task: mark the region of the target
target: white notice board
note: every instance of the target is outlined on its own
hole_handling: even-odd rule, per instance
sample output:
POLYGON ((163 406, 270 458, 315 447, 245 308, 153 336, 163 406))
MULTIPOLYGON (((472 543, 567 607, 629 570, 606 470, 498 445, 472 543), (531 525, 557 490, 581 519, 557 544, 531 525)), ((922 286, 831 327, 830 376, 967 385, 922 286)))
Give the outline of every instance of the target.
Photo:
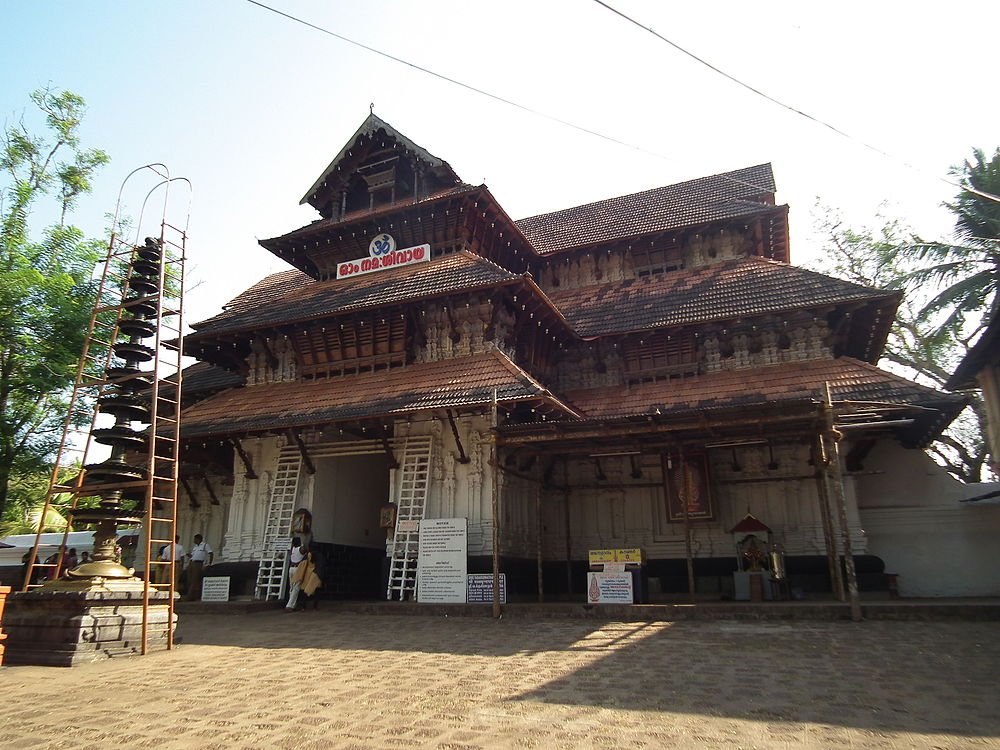
POLYGON ((230 576, 213 576, 202 578, 202 590, 201 601, 224 602, 228 602, 230 590, 230 576))
POLYGON ((445 519, 424 519, 420 521, 419 532, 417 580, 417 597, 419 602, 440 603, 466 603, 468 548, 467 518, 450 518, 445 519))
POLYGON ((630 571, 623 574, 618 573, 588 572, 587 602, 591 604, 603 603, 630 604, 634 603, 633 579, 630 571))

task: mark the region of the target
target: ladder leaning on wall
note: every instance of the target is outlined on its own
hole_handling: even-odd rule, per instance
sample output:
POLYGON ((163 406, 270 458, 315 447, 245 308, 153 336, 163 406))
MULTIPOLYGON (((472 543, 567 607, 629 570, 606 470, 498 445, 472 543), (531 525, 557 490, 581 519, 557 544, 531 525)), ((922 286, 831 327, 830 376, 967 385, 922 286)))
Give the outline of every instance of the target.
POLYGON ((419 534, 419 522, 423 519, 430 480, 431 436, 410 436, 405 439, 396 496, 397 512, 396 528, 391 544, 391 554, 386 599, 391 600, 397 598, 401 601, 409 595, 415 599, 416 592, 419 534))
POLYGON ((302 461, 301 454, 295 446, 288 446, 279 453, 265 526, 262 551, 255 590, 255 599, 281 599, 285 592, 285 567, 288 547, 290 543, 292 519, 295 509, 299 477, 302 461))

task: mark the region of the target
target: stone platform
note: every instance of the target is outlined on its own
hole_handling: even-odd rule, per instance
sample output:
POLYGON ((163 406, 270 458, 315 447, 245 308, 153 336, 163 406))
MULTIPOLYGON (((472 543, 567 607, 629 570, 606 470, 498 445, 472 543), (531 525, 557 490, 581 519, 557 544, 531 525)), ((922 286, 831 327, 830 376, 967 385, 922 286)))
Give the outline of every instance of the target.
MULTIPOLYGON (((143 594, 140 582, 129 590, 115 590, 98 586, 77 590, 51 590, 44 588, 10 595, 3 621, 3 629, 7 635, 5 661, 9 665, 73 666, 113 657, 137 655, 141 653, 143 594)), ((170 622, 168 592, 150 591, 147 626, 147 652, 167 648, 168 633, 176 627, 176 614, 170 622)))

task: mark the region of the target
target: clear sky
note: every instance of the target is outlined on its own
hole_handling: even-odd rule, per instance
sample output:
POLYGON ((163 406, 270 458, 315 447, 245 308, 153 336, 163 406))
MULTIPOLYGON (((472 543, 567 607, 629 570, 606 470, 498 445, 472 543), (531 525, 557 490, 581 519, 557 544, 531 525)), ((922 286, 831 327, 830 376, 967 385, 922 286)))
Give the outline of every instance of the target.
POLYGON ((820 252, 811 217, 816 198, 843 209, 853 223, 870 221, 882 200, 926 237, 945 235, 952 223, 940 204, 956 191, 939 180, 975 146, 990 150, 1000 144, 1000 112, 993 35, 1000 26, 1000 2, 683 3, 609 0, 611 5, 757 88, 857 137, 849 141, 745 91, 590 0, 477 2, 468 0, 354 2, 269 0, 273 7, 452 78, 638 147, 626 148, 476 94, 297 24, 242 0, 105 1, 3 0, 0 4, 0 116, 7 120, 28 109, 28 92, 49 82, 84 96, 90 107, 83 131, 85 145, 101 147, 113 157, 75 218, 88 234, 100 234, 125 174, 148 162, 162 162, 193 182, 188 278, 200 283, 187 297, 188 321, 205 318, 265 274, 285 267, 257 244, 257 239, 283 234, 317 217, 297 202, 368 114, 372 102, 375 113, 432 153, 448 161, 467 183, 485 183, 514 219, 767 161, 775 167, 779 202, 791 204, 793 263, 809 262, 820 252), (884 159, 860 145, 861 140, 892 153, 898 160, 884 159))

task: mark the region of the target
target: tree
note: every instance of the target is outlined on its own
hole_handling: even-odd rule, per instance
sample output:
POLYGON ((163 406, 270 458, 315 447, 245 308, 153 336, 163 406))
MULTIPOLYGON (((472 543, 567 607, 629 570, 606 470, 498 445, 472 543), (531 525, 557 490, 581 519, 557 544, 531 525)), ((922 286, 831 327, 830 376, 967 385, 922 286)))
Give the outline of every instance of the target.
POLYGON ((102 242, 88 239, 67 221, 80 196, 90 192, 92 175, 110 159, 102 150, 81 148, 79 130, 85 110, 85 101, 76 94, 47 87, 33 92, 29 98, 46 121, 43 135, 34 134, 26 123, 24 114, 4 126, 0 148, 0 311, 0 518, 4 517, 11 480, 17 476, 27 476, 47 466, 60 437, 67 410, 69 388, 73 382, 94 302, 93 269, 101 254, 102 242), (59 220, 33 237, 28 223, 33 210, 46 197, 53 199, 59 220))
POLYGON ((908 273, 903 281, 912 284, 930 284, 939 289, 924 305, 919 314, 922 321, 935 320, 938 330, 948 330, 971 339, 985 326, 1000 302, 1000 197, 1000 147, 988 160, 981 149, 973 149, 973 158, 952 169, 952 173, 966 186, 948 207, 956 216, 955 242, 927 242, 914 238, 913 242, 900 248, 902 252, 919 266, 908 273))
MULTIPOLYGON (((846 226, 835 211, 820 207, 818 227, 826 237, 824 270, 862 285, 878 288, 902 288, 904 296, 883 352, 883 359, 923 384, 944 390, 944 385, 970 347, 970 338, 957 326, 961 316, 952 316, 951 324, 943 325, 925 315, 926 306, 939 296, 934 286, 929 293, 919 271, 924 270, 920 253, 907 251, 923 244, 910 229, 898 220, 878 215, 878 226, 856 229, 846 226)), ((966 482, 981 482, 990 456, 983 437, 986 417, 984 404, 978 394, 970 394, 972 403, 927 450, 955 477, 966 482)))

